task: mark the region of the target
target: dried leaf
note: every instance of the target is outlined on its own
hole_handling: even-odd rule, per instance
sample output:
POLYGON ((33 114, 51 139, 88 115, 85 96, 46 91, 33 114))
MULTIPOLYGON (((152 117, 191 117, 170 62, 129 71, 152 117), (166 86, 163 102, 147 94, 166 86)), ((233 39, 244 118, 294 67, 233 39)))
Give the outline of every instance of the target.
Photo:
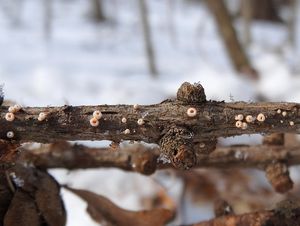
POLYGON ((37 190, 35 193, 35 200, 38 208, 45 220, 49 226, 64 226, 66 223, 66 214, 64 206, 60 194, 60 187, 53 177, 46 172, 38 171, 38 177, 39 179, 37 183, 37 190))
POLYGON ((174 218, 174 212, 170 210, 164 209, 158 209, 139 211, 131 211, 123 209, 117 206, 108 199, 103 196, 94 193, 89 191, 78 189, 74 189, 66 187, 66 188, 80 197, 85 200, 88 204, 88 212, 94 220, 101 223, 105 222, 113 225, 124 226, 154 226, 163 226, 174 218))
MULTIPOLYGON (((3 221, 5 215, 12 199, 13 198, 13 194, 8 185, 6 177, 4 172, 1 172, 0 177, 0 217, 1 221, 3 221)), ((0 221, 0 225, 2 225, 2 222, 1 223, 0 221)))
POLYGON ((39 216, 38 210, 33 199, 25 192, 19 189, 15 192, 15 193, 4 219, 4 226, 40 226, 41 224, 41 220, 39 216))
POLYGON ((51 176, 45 171, 40 170, 32 167, 27 167, 16 165, 16 167, 10 169, 9 174, 16 188, 21 189, 32 197, 33 197, 39 211, 49 226, 64 226, 66 223, 66 215, 64 207, 62 200, 60 196, 60 187, 52 176, 51 176))

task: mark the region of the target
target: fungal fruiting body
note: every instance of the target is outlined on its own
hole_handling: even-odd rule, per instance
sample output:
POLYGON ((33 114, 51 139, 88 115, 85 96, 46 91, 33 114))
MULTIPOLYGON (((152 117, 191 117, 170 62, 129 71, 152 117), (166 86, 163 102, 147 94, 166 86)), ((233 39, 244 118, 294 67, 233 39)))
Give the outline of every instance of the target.
POLYGON ((17 104, 13 106, 10 106, 8 109, 9 114, 10 113, 14 113, 18 112, 21 108, 21 106, 17 104))
POLYGON ((137 124, 139 125, 143 125, 144 123, 144 121, 141 117, 139 120, 138 118, 137 124))
POLYGON ((20 111, 22 107, 20 106, 22 105, 17 104, 15 105, 14 106, 16 112, 20 111))
POLYGON ((136 111, 139 107, 139 105, 138 104, 134 104, 133 107, 136 111))
POLYGON ((13 138, 14 136, 14 132, 12 131, 8 131, 7 134, 7 138, 13 138))
POLYGON ((17 112, 16 111, 16 108, 15 110, 14 106, 10 106, 8 109, 8 112, 13 113, 17 112))
POLYGON ((188 117, 195 117, 197 114, 197 110, 194 108, 192 107, 187 109, 187 113, 188 117))
POLYGON ((90 119, 90 125, 94 127, 97 127, 99 124, 99 122, 97 118, 94 117, 90 119))
POLYGON ((40 114, 39 112, 38 121, 42 121, 46 119, 47 114, 45 112, 41 112, 40 114))
POLYGON ((249 123, 253 122, 254 121, 254 117, 251 115, 247 115, 246 117, 246 121, 249 123))
POLYGON ((124 132, 124 134, 130 134, 130 130, 128 129, 127 128, 124 132))
POLYGON ((242 122, 240 121, 236 121, 235 125, 237 128, 241 128, 242 126, 242 122))
POLYGON ((237 115, 235 116, 235 120, 242 121, 244 117, 242 114, 237 115))
POLYGON ((285 117, 287 114, 286 110, 285 112, 284 110, 282 113, 282 117, 283 115, 285 117))
POLYGON ((205 147, 205 143, 201 143, 200 146, 200 148, 204 148, 205 147))
POLYGON ((257 119, 258 121, 263 122, 265 121, 265 115, 263 113, 259 113, 261 114, 258 114, 257 119))
POLYGON ((241 128, 243 129, 247 129, 248 126, 246 122, 243 122, 241 128))
POLYGON ((278 109, 277 112, 279 114, 281 114, 281 109, 278 109))
POLYGON ((5 115, 5 119, 8 121, 12 121, 16 118, 15 117, 13 113, 6 113, 5 115))
POLYGON ((124 116, 121 120, 122 123, 126 123, 127 121, 127 120, 124 116))
POLYGON ((294 126, 294 122, 292 121, 289 122, 290 126, 294 126))
POLYGON ((98 120, 102 117, 102 113, 98 110, 95 110, 93 113, 93 117, 97 119, 98 120))

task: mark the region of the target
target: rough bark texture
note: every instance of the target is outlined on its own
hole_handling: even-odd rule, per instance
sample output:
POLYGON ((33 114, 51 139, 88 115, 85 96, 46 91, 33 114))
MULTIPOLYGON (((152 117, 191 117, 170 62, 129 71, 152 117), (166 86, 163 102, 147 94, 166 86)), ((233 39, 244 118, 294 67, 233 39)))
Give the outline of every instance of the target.
MULTIPOLYGON (((27 165, 33 165, 39 168, 47 169, 54 168, 79 169, 106 167, 113 167, 129 171, 134 171, 146 174, 152 174, 158 169, 163 169, 172 168, 173 166, 167 163, 163 164, 161 161, 157 161, 160 154, 159 148, 147 148, 142 145, 134 145, 124 148, 110 149, 112 148, 92 148, 81 145, 73 145, 66 143, 59 143, 32 150, 23 150, 17 162, 27 165)), ((296 147, 282 147, 262 145, 256 146, 245 146, 219 147, 213 152, 208 155, 201 154, 197 155, 196 163, 195 167, 204 168, 232 168, 236 167, 243 168, 256 168, 264 170, 266 166, 273 162, 277 161, 286 163, 287 166, 297 165, 300 164, 300 146, 296 147)))
POLYGON ((300 124, 299 111, 300 105, 296 103, 254 103, 238 102, 228 103, 212 101, 208 101, 204 103, 187 104, 177 101, 167 101, 160 104, 150 105, 142 105, 135 109, 130 105, 109 105, 87 106, 40 107, 25 107, 15 114, 15 120, 11 122, 6 120, 7 106, 0 106, 1 123, 0 139, 17 141, 22 142, 33 142, 50 143, 59 140, 110 140, 118 142, 122 140, 130 140, 143 141, 151 143, 159 143, 160 138, 173 126, 177 126, 186 128, 190 130, 192 134, 194 142, 200 142, 211 138, 232 136, 246 134, 283 132, 290 133, 299 133, 300 124), (236 127, 236 123, 235 116, 241 114, 245 117, 250 114, 255 118, 261 113, 267 118, 262 122, 256 120, 251 123, 247 123, 247 128, 244 129, 236 127), (92 127, 89 122, 94 110, 100 110, 103 116, 98 127, 92 127), (188 117, 187 110, 191 107, 195 108, 198 114, 194 117, 188 117), (48 112, 47 118, 43 121, 38 121, 37 119, 40 112, 48 112), (15 136, 11 139, 7 138, 7 132, 13 131, 15 136), (278 108, 286 112, 285 116, 277 113, 278 108), (140 126, 137 122, 139 118, 143 118, 144 124, 140 126), (124 116, 127 120, 126 124, 121 121, 124 116), (125 129, 129 129, 131 133, 125 134, 125 129), (293 125, 289 124, 293 121, 293 125))
POLYGON ((234 28, 232 22, 230 15, 223 0, 206 0, 207 4, 215 18, 218 29, 223 40, 228 53, 233 64, 237 71, 244 73, 253 78, 257 78, 257 72, 253 68, 250 63, 238 39, 234 28))
MULTIPOLYGON (((274 158, 274 161, 266 166, 265 173, 266 171, 266 176, 273 187, 277 192, 281 193, 285 193, 293 188, 293 182, 290 177, 288 167, 286 163, 282 161, 276 161, 274 158)), ((276 133, 264 137, 263 143, 269 145, 275 145, 279 147, 283 145, 284 145, 284 134, 276 133)))
POLYGON ((7 120, 8 106, 0 106, 0 122, 1 126, 0 139, 18 142, 34 142, 49 143, 62 140, 110 140, 118 143, 123 140, 132 140, 160 144, 162 153, 178 168, 189 168, 196 164, 195 157, 200 154, 209 154, 215 149, 216 138, 246 134, 265 133, 299 133, 300 124, 299 111, 300 104, 294 103, 254 103, 236 102, 230 103, 211 101, 206 101, 203 87, 197 83, 193 85, 184 83, 177 92, 177 100, 167 100, 159 104, 151 105, 109 105, 87 106, 41 107, 25 107, 14 114, 14 120, 7 120), (90 121, 95 110, 102 111, 102 116, 99 120, 99 125, 91 125, 90 121), (42 112, 45 118, 39 119, 42 112))
POLYGON ((300 218, 300 208, 299 203, 289 200, 285 200, 277 204, 274 210, 267 211, 263 211, 238 215, 230 215, 219 217, 208 221, 197 223, 192 226, 299 226, 300 218))

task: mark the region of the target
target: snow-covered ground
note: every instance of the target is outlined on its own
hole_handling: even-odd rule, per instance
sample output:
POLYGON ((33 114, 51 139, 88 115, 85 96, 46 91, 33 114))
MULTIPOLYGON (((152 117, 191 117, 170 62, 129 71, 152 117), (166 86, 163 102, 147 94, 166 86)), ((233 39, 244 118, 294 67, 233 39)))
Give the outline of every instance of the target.
MULTIPOLYGON (((206 8, 202 4, 185 3, 181 0, 172 0, 173 13, 170 14, 168 2, 159 0, 148 1, 157 64, 160 73, 158 79, 152 79, 147 71, 136 0, 105 0, 105 12, 109 18, 108 22, 98 24, 91 22, 88 16, 90 6, 86 0, 53 0, 53 15, 50 36, 45 33, 43 0, 1 0, 0 5, 0 82, 5 84, 4 89, 6 97, 23 105, 61 105, 67 103, 74 105, 87 104, 101 104, 134 103, 145 104, 156 103, 175 95, 177 89, 183 81, 196 82, 200 81, 205 88, 207 97, 211 99, 230 101, 234 100, 255 101, 258 93, 273 101, 300 101, 300 77, 295 68, 297 53, 289 46, 287 29, 283 26, 259 22, 254 23, 252 27, 253 41, 248 52, 254 65, 261 77, 260 81, 256 84, 239 75, 233 70, 217 31, 213 20, 206 8), (170 30, 170 24, 175 28, 170 30)), ((68 172, 61 170, 51 170, 52 174, 62 183, 66 183, 78 188, 86 188, 109 197, 117 204, 128 209, 141 209, 140 196, 148 196, 159 188, 155 181, 159 175, 155 175, 149 178, 133 173, 126 173, 113 169, 92 170, 68 172)), ((85 212, 85 203, 67 191, 62 191, 68 212, 68 226, 81 225, 91 226, 96 225, 85 212)), ((180 218, 192 222, 209 218, 213 215, 211 209, 199 206, 180 218)), ((170 177, 166 182, 169 193, 176 197, 180 192, 182 185, 180 181, 170 177)), ((222 142, 258 142, 261 136, 245 136, 241 139, 236 138, 222 142)), ((84 142, 89 145, 104 145, 108 142, 84 142)), ((237 20, 236 26, 239 32, 243 23, 237 20)))

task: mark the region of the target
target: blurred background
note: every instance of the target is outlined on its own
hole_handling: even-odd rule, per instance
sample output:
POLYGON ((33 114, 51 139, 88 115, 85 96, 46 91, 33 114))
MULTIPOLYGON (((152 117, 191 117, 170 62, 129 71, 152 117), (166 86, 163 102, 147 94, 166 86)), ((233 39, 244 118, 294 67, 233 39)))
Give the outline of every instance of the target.
MULTIPOLYGON (((110 104, 145 104, 158 103, 165 99, 174 97, 178 88, 184 81, 201 83, 204 87, 208 99, 231 101, 289 101, 300 102, 300 1, 294 0, 122 0, 0 0, 0 83, 4 84, 5 98, 26 106, 110 104)), ((132 210, 151 208, 155 205, 154 200, 167 196, 171 198, 179 211, 173 224, 190 223, 213 217, 213 198, 217 196, 226 196, 238 213, 269 207, 284 196, 275 195, 262 173, 254 170, 231 171, 217 170, 199 170, 192 172, 179 174, 171 171, 162 171, 148 177, 113 169, 99 169, 80 171, 51 170, 57 180, 77 188, 85 188, 106 196, 120 206, 132 210), (266 200, 256 201, 263 196, 266 200)), ((68 213, 68 226, 81 225, 91 226, 97 224, 85 213, 86 203, 63 189, 63 195, 68 213)), ((238 144, 257 144, 261 142, 261 135, 246 136, 219 140, 221 145, 238 144)), ((91 146, 107 146, 109 142, 79 142, 91 146)), ((299 177, 294 167, 290 173, 294 180, 299 177)), ((295 185, 294 192, 298 189, 295 185)))

